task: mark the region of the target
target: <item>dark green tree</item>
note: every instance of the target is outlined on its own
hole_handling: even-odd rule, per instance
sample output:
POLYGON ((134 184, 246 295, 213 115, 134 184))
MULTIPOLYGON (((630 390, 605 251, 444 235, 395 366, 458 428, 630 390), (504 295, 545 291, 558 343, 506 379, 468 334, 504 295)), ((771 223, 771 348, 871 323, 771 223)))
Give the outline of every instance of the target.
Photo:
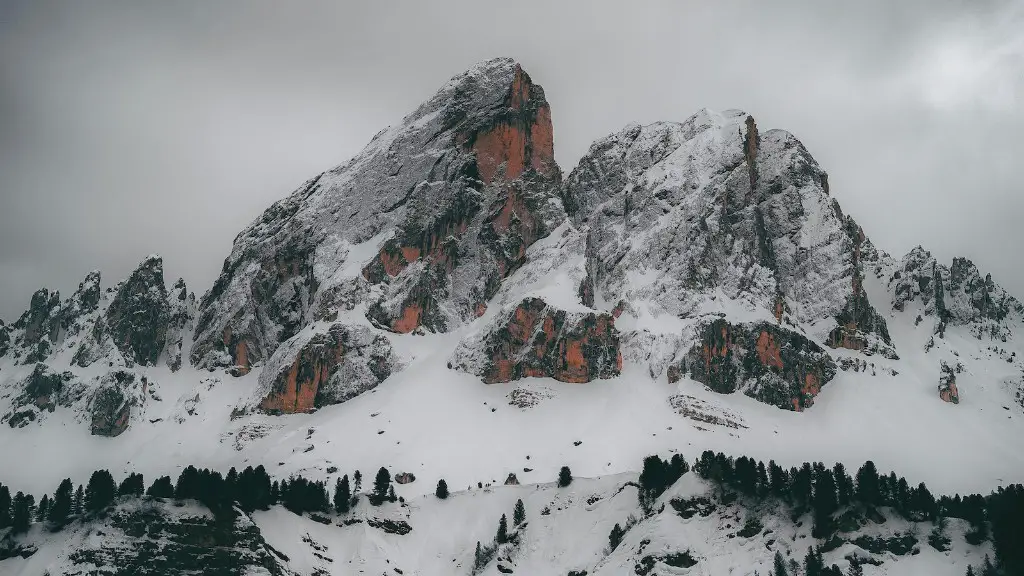
POLYGON ((70 479, 66 478, 60 483, 54 495, 48 515, 48 520, 54 528, 59 529, 67 524, 70 515, 72 510, 73 500, 73 485, 70 479))
POLYGON ((879 478, 877 470, 872 461, 867 461, 858 471, 856 475, 856 498, 864 505, 870 507, 874 507, 882 505, 879 483, 879 478))
POLYGON ((508 538, 507 525, 507 519, 505 514, 502 515, 499 521, 498 528, 496 534, 495 540, 498 544, 502 544, 507 542, 508 538))
POLYGON ((347 474, 337 481, 335 488, 333 500, 335 511, 339 514, 346 514, 350 509, 351 492, 350 488, 348 475, 347 474))
POLYGON ((84 490, 82 485, 80 484, 75 491, 75 495, 73 501, 72 510, 73 514, 77 516, 82 514, 84 511, 84 490))
POLYGON ((32 511, 34 507, 34 497, 19 491, 13 498, 12 507, 12 533, 17 534, 28 532, 32 519, 32 511))
POLYGON ((609 535, 609 541, 610 551, 614 551, 621 542, 624 536, 625 532, 617 522, 613 527, 609 535))
POLYGON ((768 467, 768 473, 770 489, 771 493, 777 497, 781 498, 787 494, 789 490, 788 482, 789 483, 788 475, 774 460, 770 460, 768 467))
POLYGON ((570 470, 568 466, 562 466, 559 473, 558 478, 558 487, 565 487, 569 486, 572 482, 573 478, 570 470))
POLYGON ((145 490, 143 475, 138 473, 133 473, 124 479, 118 489, 118 496, 141 496, 145 490))
MULTIPOLYGON (((780 551, 776 551, 774 558, 774 567, 773 576, 790 576, 786 566, 785 560, 780 551)), ((771 468, 771 465, 775 463, 771 462, 768 468, 771 468)))
POLYGON ((374 491, 377 496, 382 499, 388 494, 388 489, 391 485, 391 476, 389 472, 385 467, 381 467, 377 473, 374 482, 374 491))
POLYGON ((838 504, 841 507, 849 506, 851 502, 853 493, 853 483, 852 479, 846 471, 842 463, 836 463, 833 469, 833 474, 836 484, 838 504))
POLYGON ((522 524, 525 520, 526 515, 524 503, 523 503, 522 499, 518 499, 515 506, 513 516, 513 522, 514 526, 518 526, 522 524))
POLYGON ((48 511, 50 506, 50 500, 48 495, 44 494, 40 501, 36 510, 36 522, 42 522, 46 520, 48 511))
POLYGON ((831 470, 820 468, 815 473, 815 483, 813 499, 813 507, 815 522, 813 535, 818 538, 824 538, 831 534, 833 527, 832 515, 836 512, 838 505, 835 481, 831 470))
POLYGON ((0 529, 1 529, 11 526, 12 521, 11 512, 12 500, 9 488, 1 483, 0 484, 0 529))
POLYGON ((113 501, 117 493, 117 485, 109 471, 105 470, 96 470, 91 476, 86 488, 84 501, 85 511, 92 513, 99 513, 108 507, 113 501))
POLYGON ((447 499, 449 495, 448 485, 444 479, 440 479, 437 484, 435 494, 437 498, 442 499, 447 499))
POLYGON ((146 494, 153 497, 160 498, 174 498, 174 487, 169 476, 163 476, 156 479, 151 486, 147 489, 146 494))

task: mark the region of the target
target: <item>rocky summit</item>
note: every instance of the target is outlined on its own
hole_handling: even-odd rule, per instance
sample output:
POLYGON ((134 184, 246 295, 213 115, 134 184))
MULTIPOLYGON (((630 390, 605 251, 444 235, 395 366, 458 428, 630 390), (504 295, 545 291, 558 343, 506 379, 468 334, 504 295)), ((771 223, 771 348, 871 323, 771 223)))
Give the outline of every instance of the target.
POLYGON ((160 256, 147 256, 124 281, 104 286, 99 271, 89 273, 70 297, 44 287, 27 298, 28 310, 0 325, 0 458, 22 464, 0 471, 0 480, 27 494, 70 477, 82 484, 96 468, 160 479, 148 495, 128 485, 106 509, 78 511, 67 541, 36 527, 16 534, 0 524, 1 574, 80 573, 121 566, 110 573, 204 573, 199 557, 230 573, 310 574, 395 573, 682 574, 698 565, 706 573, 770 573, 776 551, 803 556, 810 541, 828 543, 830 560, 867 572, 886 563, 927 573, 961 574, 993 549, 971 519, 952 525, 953 542, 914 547, 913 530, 940 528, 928 508, 838 505, 830 540, 801 520, 814 502, 799 495, 783 513, 764 508, 748 515, 745 498, 792 491, 827 469, 804 461, 843 462, 851 472, 869 458, 914 480, 892 486, 927 502, 916 483, 926 481, 944 494, 967 494, 1024 478, 1024 457, 1012 442, 1024 432, 1024 305, 965 257, 942 263, 921 246, 896 259, 876 245, 838 200, 857 192, 835 183, 794 134, 763 127, 748 112, 702 110, 683 120, 630 125, 597 140, 565 177, 554 159, 554 114, 539 83, 514 60, 499 57, 458 74, 400 122, 379 132, 353 159, 313 176, 239 232, 214 284, 198 299, 182 279, 168 283, 160 256), (249 482, 233 467, 260 466, 261 484, 234 501, 230 491, 249 482), (704 448, 753 456, 741 461, 703 455, 699 480, 686 472, 704 448), (201 473, 210 490, 189 491, 188 464, 210 467, 201 473), (492 539, 490 519, 514 508, 515 521, 492 539), (342 484, 350 495, 322 503, 319 495, 342 484), (664 464, 642 458, 656 453, 679 456, 664 464))

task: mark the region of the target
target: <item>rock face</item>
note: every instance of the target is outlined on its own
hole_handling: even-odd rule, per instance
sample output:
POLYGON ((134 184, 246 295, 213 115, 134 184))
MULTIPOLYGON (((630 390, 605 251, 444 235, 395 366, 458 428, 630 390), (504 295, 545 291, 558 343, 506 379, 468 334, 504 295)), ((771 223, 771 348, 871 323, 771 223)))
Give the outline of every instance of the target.
POLYGON ((962 325, 976 323, 997 329, 999 324, 1011 314, 1024 315, 1024 305, 995 283, 989 273, 983 278, 975 265, 965 258, 955 258, 949 267, 938 263, 931 253, 918 246, 905 255, 889 281, 890 289, 893 294, 892 307, 898 311, 904 311, 913 303, 919 303, 921 314, 935 318, 936 332, 940 332, 947 324, 962 325))
POLYGON ((367 319, 380 328, 402 333, 419 328, 443 332, 479 315, 504 278, 521 264, 528 246, 548 233, 561 211, 549 201, 556 196, 560 173, 554 161, 550 111, 543 92, 513 60, 499 59, 485 62, 456 77, 397 126, 382 132, 353 160, 311 179, 290 196, 274 205, 238 236, 216 284, 202 299, 191 361, 199 367, 248 366, 269 358, 277 348, 316 319, 330 320, 362 303, 368 303, 367 319))
POLYGON ((260 400, 258 405, 261 410, 274 414, 305 412, 327 405, 341 403, 375 387, 389 376, 399 363, 386 336, 375 334, 371 329, 361 326, 350 326, 338 323, 331 326, 325 333, 306 331, 279 347, 260 375, 260 400))
POLYGON ((836 365, 824 349, 802 335, 768 322, 745 325, 736 325, 720 319, 705 326, 699 339, 680 364, 669 370, 669 382, 678 380, 683 372, 717 392, 727 394, 741 390, 750 396, 777 407, 799 411, 810 406, 823 385, 836 375, 836 365))
POLYGON ((25 351, 24 363, 29 364, 41 361, 47 357, 58 340, 60 332, 60 313, 61 307, 59 293, 55 291, 51 293, 45 287, 33 294, 29 308, 13 326, 22 331, 16 343, 21 348, 25 351))
POLYGON ((619 337, 611 314, 588 312, 569 312, 548 305, 540 298, 528 298, 501 316, 487 328, 481 339, 465 341, 456 352, 452 362, 457 368, 480 376, 485 383, 506 382, 526 377, 550 377, 563 382, 583 383, 600 378, 610 378, 618 375, 622 367, 622 358, 619 348, 619 337))
POLYGON ((891 348, 884 320, 874 311, 861 285, 863 247, 868 244, 861 231, 829 195, 827 177, 800 142, 784 131, 774 130, 761 134, 751 116, 739 111, 701 112, 682 123, 662 122, 646 126, 632 125, 595 143, 565 181, 561 197, 574 223, 588 230, 588 268, 595 300, 625 302, 649 315, 685 318, 730 311, 728 302, 776 319, 814 327, 813 339, 851 348, 891 348))
POLYGON ((12 403, 11 409, 0 421, 6 421, 12 428, 21 427, 40 419, 44 412, 53 413, 58 406, 69 406, 74 399, 76 394, 75 377, 71 372, 56 373, 51 371, 46 364, 37 363, 32 372, 19 386, 20 391, 12 403))
POLYGON ((958 390, 956 384, 956 375, 954 369, 949 366, 944 362, 940 363, 940 375, 938 389, 939 398, 948 403, 959 404, 959 399, 958 390))
MULTIPOLYGON (((130 422, 131 410, 132 405, 135 401, 132 392, 136 384, 136 377, 133 373, 119 370, 110 373, 102 378, 100 384, 95 390, 90 402, 91 424, 91 434, 96 435, 114 437, 118 436, 126 430, 130 422)), ((145 378, 142 383, 145 387, 145 378)))
POLYGON ((156 364, 165 346, 169 315, 166 289, 164 282, 162 258, 150 255, 119 288, 106 313, 106 326, 114 343, 125 357, 139 364, 152 366, 156 364))
POLYGON ((189 339, 194 326, 194 320, 196 312, 195 295, 188 292, 184 280, 179 278, 168 295, 168 322, 166 336, 166 362, 173 372, 181 368, 183 348, 185 341, 189 339))

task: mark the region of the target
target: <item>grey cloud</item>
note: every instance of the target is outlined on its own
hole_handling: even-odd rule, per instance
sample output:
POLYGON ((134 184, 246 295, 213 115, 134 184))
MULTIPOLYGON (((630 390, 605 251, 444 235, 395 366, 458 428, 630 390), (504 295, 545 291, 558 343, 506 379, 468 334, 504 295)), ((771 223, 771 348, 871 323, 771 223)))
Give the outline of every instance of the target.
POLYGON ((1010 2, 732 2, 718 3, 546 2, 488 3, 448 0, 441 2, 304 3, 256 2, 6 2, 0 9, 0 317, 10 320, 26 307, 32 290, 44 285, 68 292, 90 269, 101 268, 107 285, 125 276, 149 252, 163 254, 168 275, 183 276, 198 293, 210 286, 238 230, 312 174, 350 158, 382 127, 398 121, 451 76, 478 61, 498 55, 514 56, 546 90, 553 111, 557 160, 569 171, 592 141, 633 121, 682 120, 700 108, 741 108, 753 114, 762 128, 785 128, 801 139, 830 174, 833 193, 881 247, 898 256, 920 242, 946 260, 957 254, 970 257, 1018 295, 1024 295, 1024 273, 1016 265, 1016 250, 1024 244, 1024 200, 1015 170, 1024 126, 1021 12, 1010 2), (973 74, 970 63, 987 64, 973 74))

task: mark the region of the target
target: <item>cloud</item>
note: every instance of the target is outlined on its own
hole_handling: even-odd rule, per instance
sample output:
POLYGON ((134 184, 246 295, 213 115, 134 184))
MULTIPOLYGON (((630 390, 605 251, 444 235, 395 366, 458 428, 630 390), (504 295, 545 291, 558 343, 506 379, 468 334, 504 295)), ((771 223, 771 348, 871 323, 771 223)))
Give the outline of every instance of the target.
POLYGON ((741 108, 754 115, 762 129, 785 128, 801 139, 830 174, 831 191, 880 246, 898 255, 920 242, 944 259, 967 255, 1017 294, 1024 294, 1024 274, 1011 254, 1024 243, 1024 230, 1014 222, 1024 211, 1017 169, 1020 133, 1024 133, 1020 9, 1010 2, 909 1, 726 3, 518 2, 515 9, 465 0, 429 2, 311 3, 300 9, 271 0, 124 4, 98 0, 89 3, 16 1, 0 4, 0 317, 10 321, 26 308, 31 292, 40 285, 71 291, 89 270, 101 268, 106 286, 126 276, 147 253, 162 253, 170 279, 182 275, 199 294, 211 286, 238 230, 307 178, 352 156, 382 128, 399 121, 449 78, 475 62, 498 55, 515 56, 544 88, 552 105, 557 161, 569 171, 591 142, 633 121, 682 120, 701 108, 741 108))

